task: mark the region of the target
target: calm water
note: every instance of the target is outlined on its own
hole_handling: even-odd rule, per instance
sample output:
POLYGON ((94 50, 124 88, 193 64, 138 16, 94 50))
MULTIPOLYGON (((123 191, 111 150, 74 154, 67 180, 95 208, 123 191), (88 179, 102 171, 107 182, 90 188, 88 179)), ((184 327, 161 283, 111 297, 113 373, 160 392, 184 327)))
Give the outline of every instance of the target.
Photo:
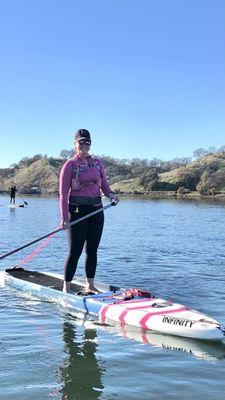
MULTIPOLYGON (((146 334, 136 329, 122 329, 118 326, 103 326, 91 321, 83 321, 80 315, 75 318, 56 306, 12 289, 0 287, 0 389, 0 400, 39 400, 52 399, 75 400, 123 400, 194 399, 203 400, 222 399, 225 391, 224 373, 225 369, 225 345, 207 343, 154 334, 146 334)), ((225 268, 224 249, 225 203, 210 203, 179 201, 122 200, 119 205, 106 211, 104 234, 99 251, 97 279, 120 286, 145 288, 160 296, 173 299, 209 314, 225 324, 224 272, 225 268)), ((57 199, 25 198, 30 206, 14 210, 0 206, 1 239, 0 250, 2 254, 56 228, 59 218, 57 199)), ((62 272, 67 248, 66 232, 59 232, 43 250, 25 266, 30 269, 62 272)), ((33 250, 29 248, 1 261, 0 270, 15 265, 33 250)), ((8 198, 0 196, 0 205, 8 204, 8 198)), ((83 274, 83 259, 81 259, 77 274, 83 274)))

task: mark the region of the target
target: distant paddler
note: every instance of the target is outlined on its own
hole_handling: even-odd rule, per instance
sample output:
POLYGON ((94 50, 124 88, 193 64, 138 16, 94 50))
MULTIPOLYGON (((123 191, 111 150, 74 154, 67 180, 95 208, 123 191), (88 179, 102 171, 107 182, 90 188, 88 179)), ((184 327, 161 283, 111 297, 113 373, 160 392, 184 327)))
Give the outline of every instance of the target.
POLYGON ((60 175, 59 185, 61 220, 61 226, 64 230, 68 228, 69 250, 64 269, 64 284, 63 291, 69 292, 71 283, 76 271, 78 261, 85 245, 86 258, 85 259, 86 285, 86 293, 89 294, 96 292, 94 281, 97 263, 97 251, 101 238, 104 222, 104 215, 102 211, 91 217, 86 219, 70 228, 71 223, 89 214, 94 211, 102 209, 101 192, 110 199, 111 203, 117 204, 118 200, 116 195, 111 189, 106 178, 103 162, 97 157, 89 154, 91 143, 91 137, 89 131, 85 129, 79 129, 75 135, 75 156, 67 161, 62 168, 60 175))
POLYGON ((10 200, 10 204, 15 204, 16 193, 18 190, 15 184, 13 183, 15 182, 11 182, 11 186, 9 188, 10 200))

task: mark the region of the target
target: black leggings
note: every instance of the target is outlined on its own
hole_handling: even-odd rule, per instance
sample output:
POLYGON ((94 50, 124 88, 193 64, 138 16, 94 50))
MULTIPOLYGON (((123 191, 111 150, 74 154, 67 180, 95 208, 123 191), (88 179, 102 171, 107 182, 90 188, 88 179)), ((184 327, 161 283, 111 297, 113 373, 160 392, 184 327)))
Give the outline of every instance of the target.
MULTIPOLYGON (((71 229, 68 229, 69 251, 65 264, 64 271, 64 277, 65 281, 70 282, 73 278, 76 271, 78 261, 83 249, 85 243, 85 250, 86 254, 85 263, 85 270, 87 278, 94 278, 96 270, 97 262, 97 251, 100 241, 102 233, 104 222, 104 216, 103 211, 71 227, 71 229)), ((70 217, 70 223, 102 207, 102 205, 96 207, 92 206, 79 206, 69 205, 70 217)))

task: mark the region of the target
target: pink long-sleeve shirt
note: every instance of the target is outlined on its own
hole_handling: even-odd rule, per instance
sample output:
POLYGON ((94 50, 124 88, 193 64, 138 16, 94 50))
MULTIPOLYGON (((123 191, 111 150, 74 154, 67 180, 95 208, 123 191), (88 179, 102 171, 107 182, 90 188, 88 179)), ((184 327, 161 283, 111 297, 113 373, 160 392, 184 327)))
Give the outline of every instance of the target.
POLYGON ((101 193, 99 192, 102 191, 107 198, 110 192, 112 191, 107 181, 105 174, 104 166, 101 160, 94 156, 89 155, 85 161, 78 155, 76 155, 67 161, 63 166, 60 173, 59 183, 60 205, 61 218, 65 221, 68 221, 68 208, 69 196, 80 197, 89 197, 93 198, 100 197, 101 193), (80 184, 79 190, 72 190, 72 179, 76 179, 77 173, 78 169, 78 177, 80 184))

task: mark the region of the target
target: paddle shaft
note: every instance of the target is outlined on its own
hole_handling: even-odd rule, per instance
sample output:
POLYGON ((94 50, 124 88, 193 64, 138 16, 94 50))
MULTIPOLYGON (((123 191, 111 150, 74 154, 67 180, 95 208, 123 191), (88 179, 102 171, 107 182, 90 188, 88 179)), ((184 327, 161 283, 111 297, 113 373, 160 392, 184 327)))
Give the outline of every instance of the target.
POLYGON ((23 201, 25 205, 29 205, 28 204, 22 197, 18 191, 17 191, 19 196, 23 201))
MULTIPOLYGON (((13 254, 42 240, 54 234, 55 234, 64 229, 60 227, 61 228, 55 229, 55 230, 32 241, 7 253, 1 256, 0 255, 0 260, 1 260, 13 254)), ((82 217, 77 220, 72 222, 70 225, 71 226, 65 229, 69 229, 72 226, 77 224, 82 221, 92 216, 96 215, 96 214, 109 208, 116 204, 111 203, 107 205, 82 217)))

